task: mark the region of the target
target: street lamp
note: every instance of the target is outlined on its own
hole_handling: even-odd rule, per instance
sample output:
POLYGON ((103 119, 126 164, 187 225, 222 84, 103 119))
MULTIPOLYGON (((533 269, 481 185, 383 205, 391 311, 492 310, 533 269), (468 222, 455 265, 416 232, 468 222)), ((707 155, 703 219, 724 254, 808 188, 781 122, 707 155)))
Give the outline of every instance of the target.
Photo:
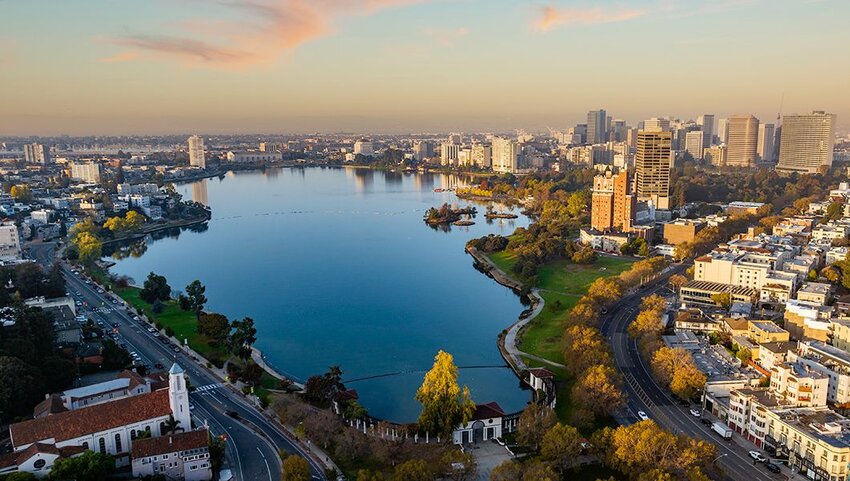
POLYGON ((716 457, 712 462, 713 463, 717 462, 720 458, 722 458, 729 455, 728 454, 727 452, 716 457))

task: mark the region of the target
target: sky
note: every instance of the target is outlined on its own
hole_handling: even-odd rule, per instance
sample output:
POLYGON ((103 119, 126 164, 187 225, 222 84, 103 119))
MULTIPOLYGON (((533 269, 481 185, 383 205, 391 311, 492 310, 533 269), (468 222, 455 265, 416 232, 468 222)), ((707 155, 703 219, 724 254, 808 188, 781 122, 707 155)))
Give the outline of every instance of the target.
POLYGON ((380 133, 565 129, 586 119, 587 110, 602 108, 631 124, 657 115, 694 119, 705 112, 723 116, 748 112, 773 123, 781 105, 784 113, 824 110, 838 114, 839 128, 850 129, 850 62, 846 61, 850 47, 850 2, 841 0, 171 0, 0 0, 4 27, 0 32, 0 135, 224 133, 268 133, 349 132, 380 133))

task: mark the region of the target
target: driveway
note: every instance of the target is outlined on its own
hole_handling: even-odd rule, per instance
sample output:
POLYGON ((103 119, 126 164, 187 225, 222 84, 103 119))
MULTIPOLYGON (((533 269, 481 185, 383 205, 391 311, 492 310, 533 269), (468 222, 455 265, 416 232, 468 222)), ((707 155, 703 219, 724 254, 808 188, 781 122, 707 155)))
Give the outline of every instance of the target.
POLYGON ((473 455, 477 464, 477 481, 489 481, 492 469, 505 461, 512 459, 512 456, 505 447, 491 441, 486 441, 464 448, 473 455))

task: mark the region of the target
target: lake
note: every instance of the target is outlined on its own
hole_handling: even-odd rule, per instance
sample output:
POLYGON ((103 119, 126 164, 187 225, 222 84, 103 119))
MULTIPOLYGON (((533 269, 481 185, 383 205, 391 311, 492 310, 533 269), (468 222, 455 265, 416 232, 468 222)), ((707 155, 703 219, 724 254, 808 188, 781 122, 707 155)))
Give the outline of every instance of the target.
POLYGON ((521 409, 531 398, 501 358, 496 343, 498 333, 515 321, 523 308, 517 295, 475 270, 463 247, 469 239, 492 233, 507 235, 528 223, 527 217, 486 222, 482 204, 475 225, 442 231, 425 226, 422 217, 427 208, 445 203, 467 205, 449 192, 435 192, 434 188, 450 188, 467 181, 457 176, 438 174, 406 174, 350 168, 306 168, 242 172, 177 186, 183 197, 210 205, 213 214, 207 229, 183 230, 176 238, 148 239, 141 256, 117 260, 112 272, 129 276, 139 285, 151 270, 166 277, 173 289, 182 289, 195 278, 207 286, 207 310, 223 313, 230 318, 253 317, 258 331, 257 345, 276 369, 301 381, 339 364, 349 387, 358 390, 361 402, 373 416, 400 422, 415 422, 420 407, 413 397, 438 349, 453 353, 463 383, 469 386, 476 402, 497 401, 507 413, 521 409))

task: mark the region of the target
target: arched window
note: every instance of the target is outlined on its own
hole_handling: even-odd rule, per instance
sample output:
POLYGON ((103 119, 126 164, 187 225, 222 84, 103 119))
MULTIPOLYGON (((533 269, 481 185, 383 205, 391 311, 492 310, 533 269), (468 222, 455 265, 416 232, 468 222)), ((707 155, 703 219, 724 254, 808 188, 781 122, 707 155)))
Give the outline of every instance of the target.
POLYGON ((98 442, 99 444, 99 449, 102 454, 106 454, 106 448, 105 439, 104 437, 100 437, 98 442))
POLYGON ((122 442, 121 438, 120 433, 116 433, 115 436, 115 448, 117 453, 123 452, 122 451, 122 442))
POLYGON ((82 445, 83 448, 87 450, 89 449, 89 443, 87 442, 83 442, 82 445))
POLYGON ((135 429, 132 429, 130 432, 130 439, 132 440, 136 438, 137 434, 135 429))
POLYGON ((165 432, 165 424, 164 422, 160 422, 159 427, 160 431, 160 435, 163 435, 165 432))

